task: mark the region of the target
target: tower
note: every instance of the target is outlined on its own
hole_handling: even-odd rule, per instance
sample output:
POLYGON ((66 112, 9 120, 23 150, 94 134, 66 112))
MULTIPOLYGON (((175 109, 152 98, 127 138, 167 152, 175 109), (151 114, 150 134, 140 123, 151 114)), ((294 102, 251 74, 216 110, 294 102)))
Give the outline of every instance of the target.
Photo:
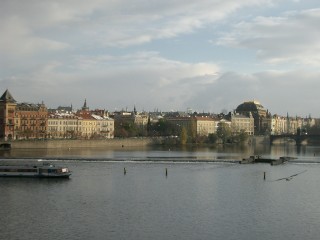
POLYGON ((85 98, 84 104, 82 108, 82 111, 89 111, 89 107, 87 107, 87 103, 85 98))
POLYGON ((16 102, 15 100, 7 89, 0 98, 0 139, 3 140, 10 140, 14 138, 15 118, 16 102))

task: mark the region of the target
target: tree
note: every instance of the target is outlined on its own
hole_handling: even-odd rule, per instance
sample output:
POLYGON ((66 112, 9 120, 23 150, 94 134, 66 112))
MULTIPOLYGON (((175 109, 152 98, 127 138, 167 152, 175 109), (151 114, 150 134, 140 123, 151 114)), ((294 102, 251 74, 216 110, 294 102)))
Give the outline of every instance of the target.
POLYGON ((218 138, 220 138, 221 139, 223 144, 225 144, 229 139, 230 141, 231 135, 231 129, 229 125, 225 123, 221 122, 223 123, 220 123, 217 130, 217 134, 218 138))
POLYGON ((185 127, 182 127, 180 135, 180 142, 183 146, 184 145, 187 143, 188 136, 187 131, 185 127))
POLYGON ((244 130, 240 130, 240 133, 238 134, 239 142, 241 143, 245 143, 243 142, 247 141, 248 137, 248 135, 244 130))
POLYGON ((175 126, 164 119, 160 119, 158 122, 154 123, 150 123, 148 130, 149 137, 150 136, 165 136, 178 135, 177 133, 178 131, 176 127, 175 126))
POLYGON ((197 121, 193 120, 191 122, 189 131, 191 139, 191 142, 195 142, 196 140, 196 143, 198 139, 197 136, 197 127, 196 122, 197 121))
POLYGON ((215 144, 217 142, 218 138, 217 134, 213 133, 212 133, 208 135, 208 142, 211 143, 215 144))

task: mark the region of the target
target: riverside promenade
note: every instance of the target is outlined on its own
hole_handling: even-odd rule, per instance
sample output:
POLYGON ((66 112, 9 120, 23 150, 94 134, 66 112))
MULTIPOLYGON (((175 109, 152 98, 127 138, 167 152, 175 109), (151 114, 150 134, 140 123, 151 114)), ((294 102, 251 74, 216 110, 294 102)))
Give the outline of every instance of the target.
MULTIPOLYGON (((119 138, 100 140, 71 140, 67 139, 55 140, 17 140, 9 142, 11 145, 11 149, 58 149, 91 148, 114 148, 137 147, 144 147, 156 145, 171 144, 166 137, 150 138, 146 137, 147 138, 119 138)), ((259 136, 251 136, 248 142, 249 145, 264 144, 268 144, 270 140, 269 141, 269 137, 259 136)), ((0 143, 8 143, 8 142, 0 141, 0 143)))
POLYGON ((110 147, 114 148, 135 147, 141 147, 161 144, 163 139, 147 138, 127 138, 121 139, 117 139, 95 140, 23 140, 11 141, 11 148, 14 149, 55 149, 59 148, 59 149, 82 148, 106 148, 110 147))

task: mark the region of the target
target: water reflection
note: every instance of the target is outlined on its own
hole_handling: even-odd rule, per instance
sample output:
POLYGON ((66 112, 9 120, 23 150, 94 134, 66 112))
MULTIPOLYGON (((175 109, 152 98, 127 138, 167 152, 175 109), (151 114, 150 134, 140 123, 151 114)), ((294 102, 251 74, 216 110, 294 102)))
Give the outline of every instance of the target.
POLYGON ((251 155, 259 155, 264 157, 277 158, 284 156, 296 157, 302 159, 318 158, 320 155, 320 146, 309 146, 281 145, 258 144, 254 145, 231 145, 208 147, 194 146, 190 147, 164 146, 133 148, 134 147, 116 148, 83 148, 61 149, 13 149, 10 151, 0 151, 0 158, 5 159, 15 158, 16 159, 22 158, 39 159, 83 159, 106 160, 146 160, 155 161, 153 160, 177 159, 181 158, 192 160, 236 160, 249 157, 251 155))
MULTIPOLYGON (((1 152, 1 158, 26 158, 30 161, 46 158, 70 159, 64 162, 73 172, 70 180, 2 178, 0 182, 1 195, 0 200, 1 206, 5 206, 0 209, 0 230, 2 239, 35 239, 44 238, 49 240, 60 239, 154 239, 183 240, 204 239, 260 239, 264 240, 275 239, 318 239, 320 232, 318 201, 320 197, 318 189, 320 164, 287 164, 276 167, 264 164, 241 165, 243 164, 190 163, 176 164, 171 162, 162 163, 154 162, 165 159, 232 159, 255 154, 277 158, 284 155, 294 156, 303 160, 317 159, 320 154, 320 146, 307 146, 259 145, 254 147, 250 146, 232 146, 177 148, 168 147, 108 149, 39 149, 35 150, 25 149, 14 149, 8 153, 1 152), (148 159, 152 163, 118 162, 104 162, 105 159, 123 160, 148 159), (291 180, 275 181, 302 172, 291 180), (89 161, 73 161, 73 159, 92 159, 89 161), (263 172, 267 172, 267 180, 263 179, 263 172), (124 167, 128 172, 123 173, 124 167)), ((16 161, 9 159, 5 161, 16 161)))

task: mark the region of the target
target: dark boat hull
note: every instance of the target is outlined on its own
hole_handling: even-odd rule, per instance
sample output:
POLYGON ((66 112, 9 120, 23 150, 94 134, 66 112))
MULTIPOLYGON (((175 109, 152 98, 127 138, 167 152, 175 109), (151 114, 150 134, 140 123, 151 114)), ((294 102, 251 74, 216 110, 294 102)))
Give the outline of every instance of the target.
POLYGON ((34 175, 30 175, 16 174, 0 174, 0 177, 17 178, 69 178, 71 174, 61 175, 37 175, 39 174, 34 175))

